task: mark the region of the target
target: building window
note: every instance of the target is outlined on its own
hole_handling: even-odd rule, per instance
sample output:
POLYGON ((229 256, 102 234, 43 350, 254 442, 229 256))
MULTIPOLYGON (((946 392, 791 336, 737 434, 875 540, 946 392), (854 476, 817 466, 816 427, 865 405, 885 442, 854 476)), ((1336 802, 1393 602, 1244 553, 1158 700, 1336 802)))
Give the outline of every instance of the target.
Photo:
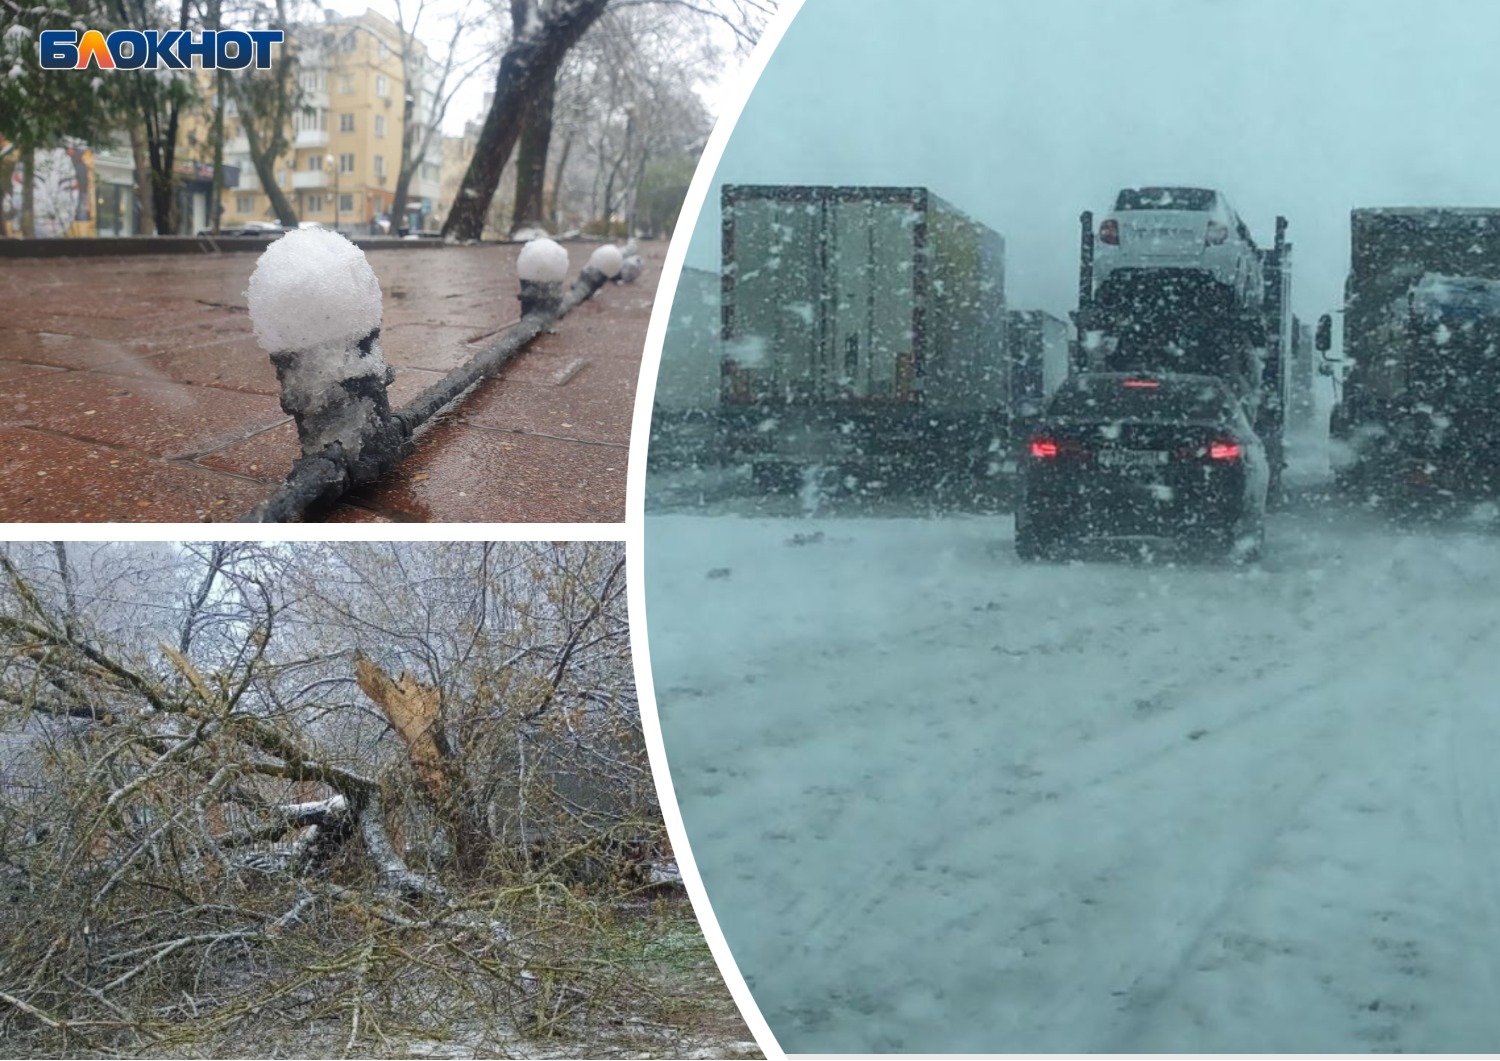
POLYGON ((374 119, 374 132, 377 137, 383 137, 385 134, 385 115, 376 115, 374 119))
POLYGON ((352 213, 354 208, 353 203, 353 195, 350 193, 341 193, 338 197, 338 208, 341 212, 352 213))
POLYGON ((388 57, 390 53, 390 49, 384 40, 380 39, 378 42, 378 50, 379 58, 384 59, 388 57))
POLYGON ((285 182, 285 169, 282 167, 278 167, 276 171, 276 182, 278 186, 284 186, 285 182))
POLYGON ((376 80, 376 95, 383 98, 388 95, 388 87, 387 78, 383 75, 377 75, 376 80))
POLYGON ((251 195, 236 195, 236 209, 239 214, 250 214, 254 212, 255 206, 255 197, 251 195))
POLYGON ((354 114, 350 113, 344 113, 339 116, 340 120, 339 129, 340 133, 350 133, 354 132, 354 114))
POLYGON ((341 75, 339 79, 339 90, 340 94, 349 95, 354 93, 354 78, 350 75, 341 75))
POLYGON ((323 169, 323 156, 315 154, 307 157, 306 167, 309 172, 315 172, 323 169))
POLYGON ((294 126, 297 131, 327 131, 327 110, 307 108, 298 111, 294 117, 294 126))
POLYGON ((343 37, 340 43, 340 49, 345 53, 352 53, 357 49, 356 32, 352 31, 343 37))
POLYGON ((305 197, 306 207, 305 212, 311 214, 319 214, 323 211, 322 194, 311 194, 305 197))
POLYGON ((373 156, 374 172, 378 179, 383 179, 385 175, 384 155, 377 154, 373 156))
POLYGON ((353 173, 355 168, 355 155, 352 153, 341 153, 339 156, 339 174, 346 174, 353 173))

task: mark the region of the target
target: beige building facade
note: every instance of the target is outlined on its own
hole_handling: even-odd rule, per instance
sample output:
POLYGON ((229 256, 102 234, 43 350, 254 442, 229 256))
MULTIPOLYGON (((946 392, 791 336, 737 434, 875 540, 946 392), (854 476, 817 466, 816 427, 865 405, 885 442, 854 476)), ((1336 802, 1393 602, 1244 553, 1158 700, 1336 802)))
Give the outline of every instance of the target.
MULTIPOLYGON (((437 136, 411 178, 405 211, 394 201, 404 125, 428 112, 425 49, 416 44, 419 76, 409 85, 402 66, 400 32, 392 22, 368 9, 362 16, 344 17, 326 11, 324 22, 300 28, 295 35, 302 103, 293 121, 288 154, 277 162, 274 176, 302 223, 313 222, 351 234, 378 234, 402 229, 436 231, 443 218, 437 212, 442 164, 441 138, 437 136)), ((225 163, 239 168, 238 187, 224 189, 222 226, 276 219, 251 159, 247 140, 233 118, 226 130, 225 163)), ((421 126, 414 129, 414 148, 420 148, 421 126)))

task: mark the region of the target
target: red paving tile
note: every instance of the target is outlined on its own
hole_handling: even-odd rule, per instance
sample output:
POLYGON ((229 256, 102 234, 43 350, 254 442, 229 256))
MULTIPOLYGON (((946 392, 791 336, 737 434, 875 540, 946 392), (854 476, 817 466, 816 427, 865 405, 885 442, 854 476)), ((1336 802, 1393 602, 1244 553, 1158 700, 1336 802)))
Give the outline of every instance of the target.
MULTIPOLYGON (((350 493, 347 506, 399 521, 429 521, 442 511, 446 520, 481 522, 536 522, 538 512, 546 512, 548 522, 622 522, 624 518, 624 478, 628 453, 622 448, 581 444, 445 422, 432 430, 425 445, 384 482, 350 493)), ((349 520, 362 520, 351 511, 349 520)))
POLYGON ((460 410, 463 422, 481 426, 596 442, 610 442, 628 447, 637 369, 629 371, 629 380, 622 379, 621 367, 602 359, 581 355, 554 354, 552 379, 539 384, 510 378, 473 396, 460 410))
POLYGON ((214 450, 286 419, 275 397, 246 395, 213 388, 103 374, 71 372, 43 377, 29 377, 0 384, 0 407, 7 409, 11 422, 85 441, 163 457, 191 457, 214 450))
POLYGON ((253 506, 268 492, 265 486, 181 462, 173 462, 13 427, 0 429, 0 509, 8 520, 35 522, 192 522, 233 519, 253 506))
MULTIPOLYGON (((295 432, 278 407, 274 371, 254 341, 244 295, 257 254, 0 260, 0 429, 6 436, 0 519, 14 521, 235 519, 274 491, 296 454, 295 432)), ((666 243, 643 244, 648 269, 636 285, 609 285, 513 362, 499 378, 483 382, 418 441, 417 453, 385 482, 364 489, 326 517, 331 521, 612 522, 622 520, 628 436, 641 351, 666 243)), ((390 400, 397 407, 474 354, 517 318, 514 245, 474 248, 427 248, 369 252, 384 294, 383 349, 397 373, 390 400)), ((571 244, 575 274, 595 245, 571 244)))
POLYGON ((250 334, 107 365, 99 371, 118 375, 164 380, 176 383, 278 397, 279 391, 274 366, 250 334))
POLYGON ((0 383, 8 380, 47 374, 62 371, 54 366, 31 364, 23 362, 0 362, 0 383))

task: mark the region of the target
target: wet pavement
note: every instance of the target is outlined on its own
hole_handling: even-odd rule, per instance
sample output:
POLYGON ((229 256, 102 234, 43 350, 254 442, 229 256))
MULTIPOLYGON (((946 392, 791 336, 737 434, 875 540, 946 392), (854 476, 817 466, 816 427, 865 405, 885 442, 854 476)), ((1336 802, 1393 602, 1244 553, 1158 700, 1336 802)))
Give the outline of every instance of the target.
MULTIPOLYGON (((234 521, 276 491, 298 452, 295 428, 280 408, 274 369, 254 339, 244 294, 258 254, 201 254, 116 258, 0 259, 0 520, 35 522, 116 521, 234 521)), ((643 242, 646 271, 635 284, 609 284, 533 344, 496 377, 483 382, 418 436, 416 453, 383 480, 355 491, 323 518, 333 521, 623 522, 629 434, 641 355, 666 241, 643 242)), ((517 319, 516 245, 371 250, 368 255, 384 295, 383 351, 397 375, 389 393, 395 408, 477 353, 517 319)), ((597 244, 569 243, 574 276, 597 244)))

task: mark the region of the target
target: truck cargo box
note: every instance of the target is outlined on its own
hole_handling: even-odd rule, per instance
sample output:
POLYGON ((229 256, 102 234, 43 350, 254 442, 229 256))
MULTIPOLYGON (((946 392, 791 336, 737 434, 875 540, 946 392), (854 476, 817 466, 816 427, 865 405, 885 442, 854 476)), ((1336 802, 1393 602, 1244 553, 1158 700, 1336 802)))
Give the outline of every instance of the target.
POLYGON ((1009 414, 1010 382, 1006 348, 1003 239, 922 187, 727 186, 723 188, 723 336, 722 415, 731 449, 743 460, 769 461, 959 467, 989 445, 1009 414))

